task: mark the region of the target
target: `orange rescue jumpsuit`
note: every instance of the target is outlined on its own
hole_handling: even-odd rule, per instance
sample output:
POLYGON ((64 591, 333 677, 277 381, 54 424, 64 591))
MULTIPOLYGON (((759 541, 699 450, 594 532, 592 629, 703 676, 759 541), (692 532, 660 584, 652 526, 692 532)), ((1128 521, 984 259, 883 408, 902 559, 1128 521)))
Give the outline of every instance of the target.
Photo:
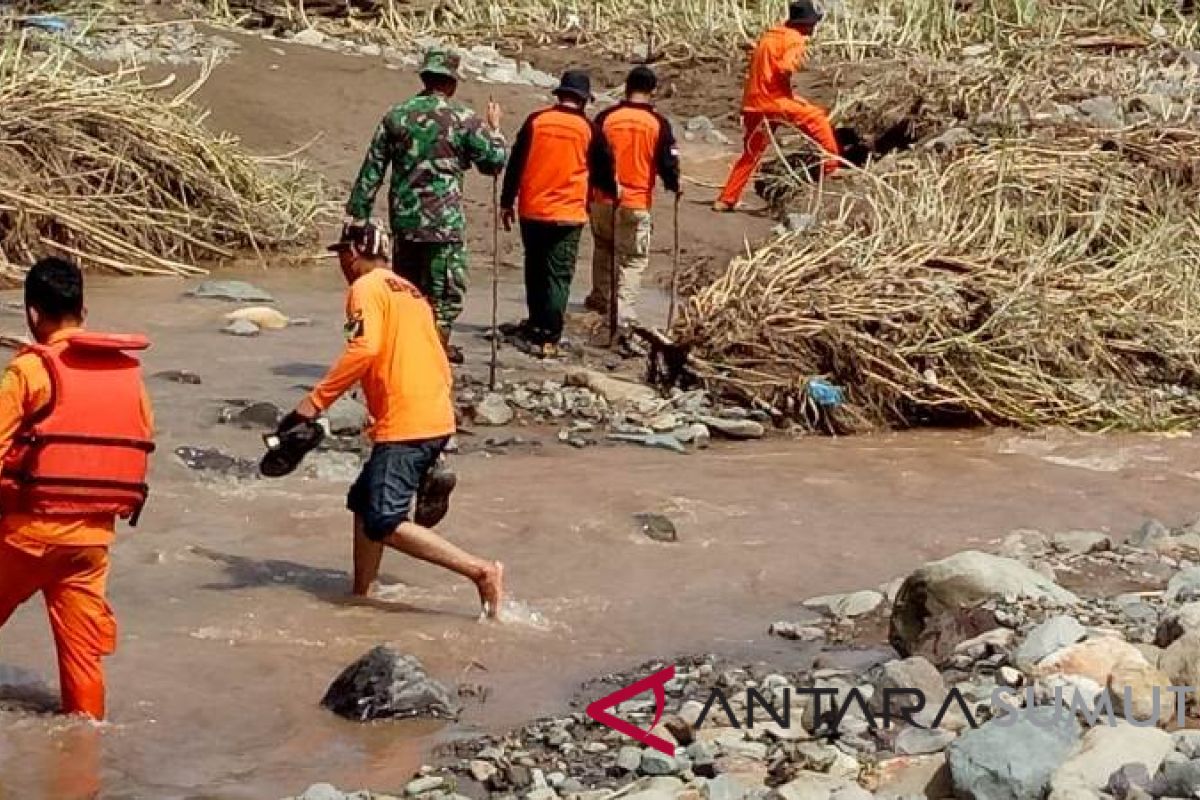
MULTIPOLYGON (((109 548, 114 539, 115 519, 112 515, 68 516, 38 516, 0 510, 0 627, 7 621, 15 609, 39 591, 43 593, 57 650, 63 713, 105 718, 105 687, 101 658, 114 652, 116 641, 116 620, 105 596, 109 566, 109 548)), ((12 361, 0 382, 0 460, 6 454, 22 425, 51 401, 51 381, 43 362, 36 354, 22 354, 12 361)), ((151 406, 143 391, 141 412, 148 428, 152 427, 151 406)), ((57 331, 47 344, 53 345, 79 331, 78 327, 57 331)))
MULTIPOLYGON (((767 31, 758 42, 752 55, 742 103, 742 117, 744 132, 744 151, 732 169, 719 201, 735 207, 770 143, 770 132, 782 123, 797 127, 829 153, 839 155, 839 148, 827 113, 818 106, 793 96, 791 84, 792 74, 801 68, 805 60, 806 38, 801 32, 785 25, 779 25, 767 31)), ((829 158, 822 167, 825 174, 833 172, 838 166, 837 159, 829 158)))

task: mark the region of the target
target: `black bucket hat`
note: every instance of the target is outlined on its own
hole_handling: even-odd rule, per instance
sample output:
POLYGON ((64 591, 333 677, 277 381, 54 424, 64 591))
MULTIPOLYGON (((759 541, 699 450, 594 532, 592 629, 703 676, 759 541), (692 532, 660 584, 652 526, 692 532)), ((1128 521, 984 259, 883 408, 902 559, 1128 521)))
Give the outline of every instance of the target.
POLYGON ((817 8, 812 0, 794 0, 789 3, 788 24, 815 24, 819 22, 823 19, 823 13, 817 8))
POLYGON ((563 71, 559 85, 553 92, 554 96, 568 95, 573 96, 585 102, 594 100, 591 90, 590 77, 586 71, 575 69, 563 71))

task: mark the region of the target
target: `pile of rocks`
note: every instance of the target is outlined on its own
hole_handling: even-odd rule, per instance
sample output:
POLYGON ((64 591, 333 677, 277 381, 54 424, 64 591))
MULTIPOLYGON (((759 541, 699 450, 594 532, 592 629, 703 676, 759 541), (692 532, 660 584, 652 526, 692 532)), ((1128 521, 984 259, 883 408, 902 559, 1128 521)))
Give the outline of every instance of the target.
MULTIPOLYGON (((770 634, 799 642, 785 669, 776 664, 738 664, 713 656, 678 658, 664 687, 666 715, 660 718, 650 691, 616 706, 612 713, 671 743, 673 753, 646 747, 577 711, 501 735, 447 745, 439 755, 441 768, 427 767, 402 793, 431 800, 485 795, 533 800, 635 798, 642 800, 809 800, 916 797, 1009 800, 1188 797, 1200 792, 1200 731, 1170 731, 1184 712, 1190 724, 1200 715, 1197 692, 1175 697, 1173 687, 1200 686, 1200 573, 1186 558, 1198 526, 1170 530, 1153 521, 1119 545, 1102 533, 1072 531, 1052 536, 1019 530, 1000 543, 1004 556, 969 550, 925 565, 902 579, 875 589, 811 599, 794 619, 770 625, 770 634), (1058 583, 1058 574, 1081 577, 1079 594, 1058 583), (914 689, 924 698, 920 708, 906 694, 914 689), (1105 585, 1126 587, 1109 596, 1105 585), (885 622, 889 642, 879 641, 885 622)), ((654 663, 593 682, 575 708, 668 666, 654 663)))

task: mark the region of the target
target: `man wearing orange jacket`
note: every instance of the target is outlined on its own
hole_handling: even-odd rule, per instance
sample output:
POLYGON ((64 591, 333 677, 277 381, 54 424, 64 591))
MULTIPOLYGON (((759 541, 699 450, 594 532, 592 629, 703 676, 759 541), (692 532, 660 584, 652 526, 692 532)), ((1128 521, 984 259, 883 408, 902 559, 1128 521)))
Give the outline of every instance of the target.
POLYGON ((625 85, 625 100, 597 115, 595 122, 612 148, 621 195, 614 222, 613 197, 600 191, 594 192, 591 213, 591 223, 594 245, 592 271, 593 285, 585 305, 601 314, 608 314, 610 301, 614 249, 619 270, 618 293, 618 324, 627 342, 628 327, 637 321, 636 307, 643 274, 648 265, 652 223, 651 211, 656 181, 660 178, 665 188, 679 197, 681 189, 678 150, 670 122, 654 109, 653 99, 657 86, 657 76, 648 66, 637 66, 628 74, 625 85))
POLYGON ((589 75, 581 70, 566 70, 554 92, 558 104, 530 115, 519 132, 504 178, 501 202, 502 218, 507 231, 519 216, 521 236, 525 251, 525 278, 529 317, 518 332, 520 341, 535 355, 549 358, 557 355, 583 227, 589 220, 589 196, 591 189, 606 192, 610 197, 618 194, 612 154, 604 135, 585 115, 586 104, 592 100, 589 75))
POLYGON ((148 456, 152 449, 152 415, 137 359, 125 352, 149 347, 144 338, 84 332, 83 277, 76 265, 53 257, 34 264, 25 281, 25 314, 36 344, 22 350, 11 362, 0 383, 0 587, 0 626, 34 593, 43 593, 57 650, 63 713, 105 718, 105 686, 101 659, 116 649, 116 623, 105 593, 116 517, 137 517, 145 500, 148 456))
POLYGON ((379 571, 384 545, 455 572, 475 583, 485 615, 498 617, 502 595, 503 565, 472 556, 413 520, 418 491, 422 503, 446 505, 452 484, 435 485, 429 478, 456 427, 452 394, 453 376, 431 308, 417 287, 390 270, 391 247, 386 234, 374 223, 345 225, 340 241, 329 249, 337 251, 341 270, 350 287, 347 296, 346 349, 327 375, 280 425, 281 430, 318 416, 354 385, 361 383, 372 422, 369 433, 374 446, 361 474, 349 491, 347 507, 355 515, 353 595, 367 597, 379 571), (430 491, 439 492, 440 498, 428 497, 430 491))
POLYGON ((769 30, 761 37, 752 54, 742 102, 742 118, 744 133, 743 153, 733 167, 720 197, 713 205, 713 211, 726 212, 733 211, 771 141, 771 134, 781 123, 797 127, 827 153, 822 172, 827 175, 838 167, 839 146, 826 111, 803 99, 794 97, 791 84, 792 75, 805 63, 807 41, 823 17, 810 0, 795 0, 789 4, 789 16, 786 22, 769 30))

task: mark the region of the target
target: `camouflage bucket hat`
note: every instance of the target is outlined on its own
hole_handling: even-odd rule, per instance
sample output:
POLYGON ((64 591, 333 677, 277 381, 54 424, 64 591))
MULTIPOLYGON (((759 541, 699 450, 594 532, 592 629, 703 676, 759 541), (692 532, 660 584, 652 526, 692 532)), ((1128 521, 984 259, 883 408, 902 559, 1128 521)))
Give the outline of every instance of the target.
POLYGON ((459 68, 461 61, 459 54, 445 49, 436 48, 426 51, 420 70, 420 74, 430 74, 443 76, 456 80, 460 80, 459 68))

